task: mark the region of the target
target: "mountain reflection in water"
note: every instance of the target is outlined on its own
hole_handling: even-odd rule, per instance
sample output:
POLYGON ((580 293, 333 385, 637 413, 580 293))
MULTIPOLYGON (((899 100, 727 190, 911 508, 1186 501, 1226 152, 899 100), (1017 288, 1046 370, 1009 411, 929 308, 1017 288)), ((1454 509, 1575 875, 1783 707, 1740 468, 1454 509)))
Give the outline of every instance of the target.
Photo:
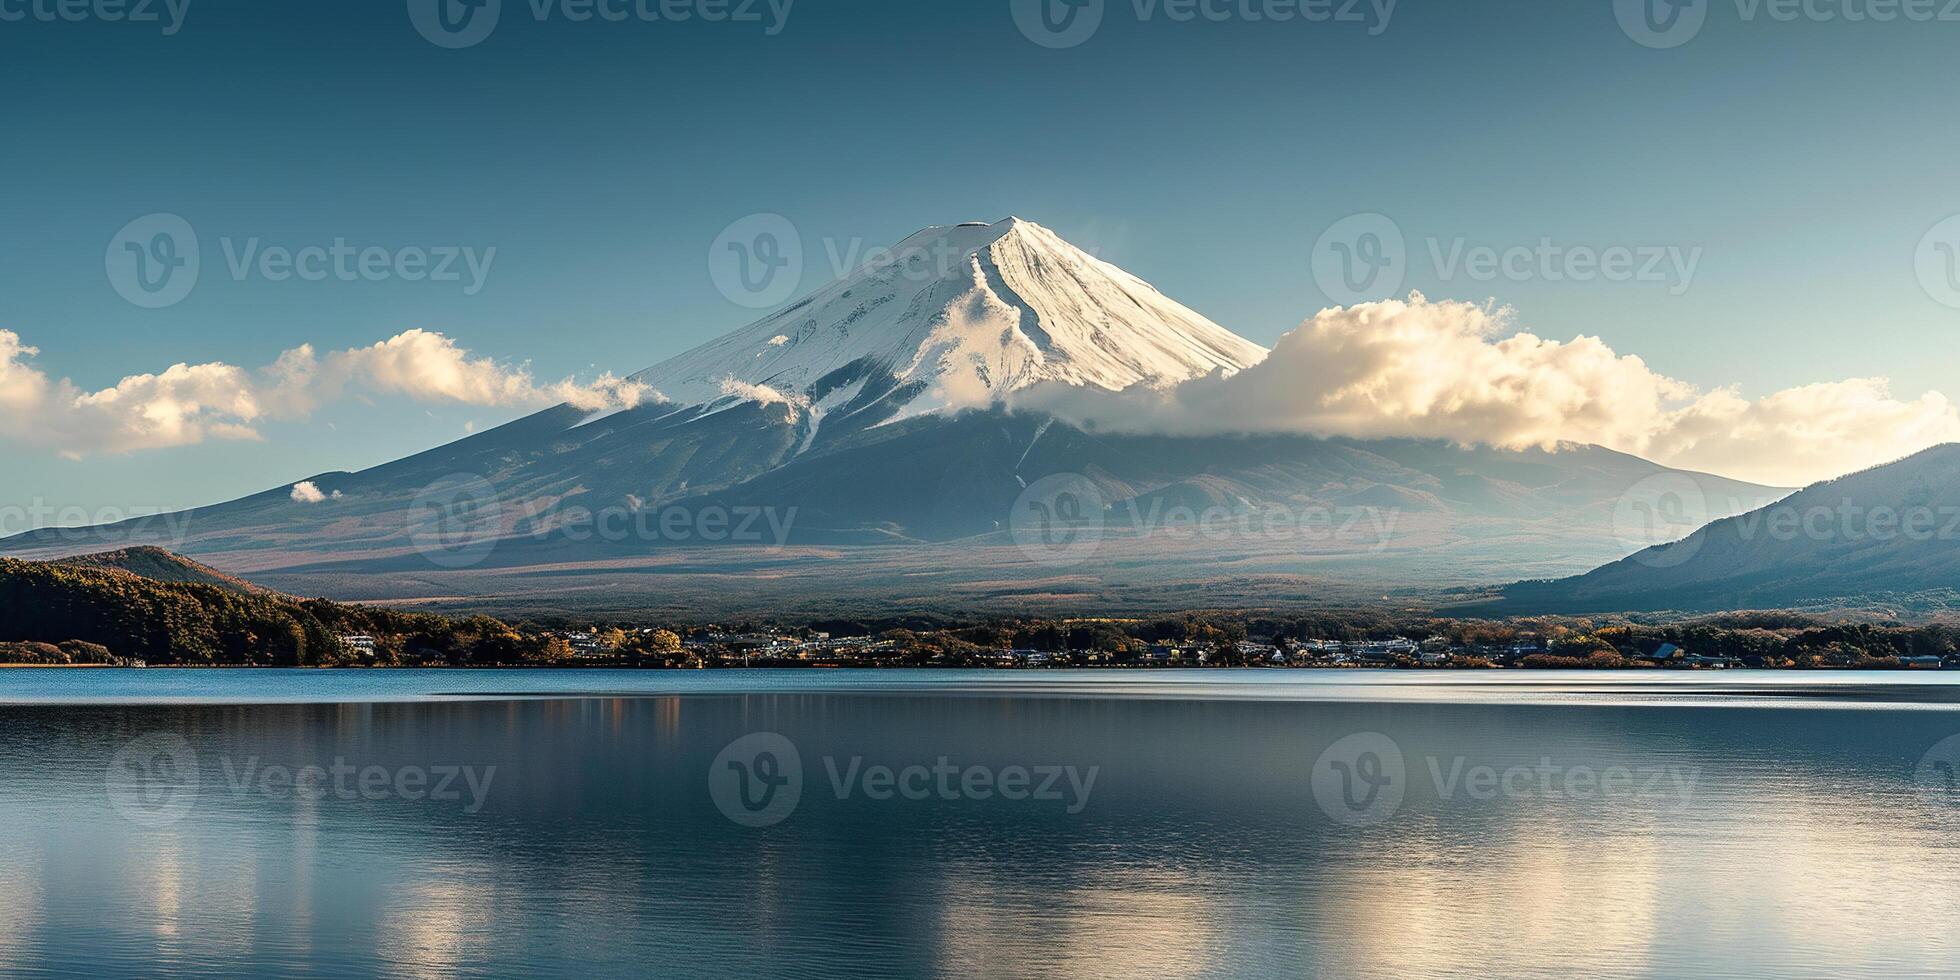
POLYGON ((1819 712, 1724 694, 1715 707, 1623 702, 1574 687, 1536 703, 1177 696, 1174 684, 1147 695, 1070 696, 1064 684, 1015 692, 876 691, 324 704, 37 705, 0 711, 0 975, 666 976, 1242 976, 1447 977, 1887 976, 1960 972, 1948 925, 1960 917, 1960 805, 1944 740, 1960 731, 1960 717, 1924 696, 1908 711, 1881 697, 1819 712), (264 774, 350 766, 347 784, 296 791, 264 774), (772 756, 723 750, 753 733, 774 733, 772 756), (774 792, 795 800, 784 813, 744 809, 774 792), (724 771, 754 778, 731 797, 713 787, 724 771), (1017 768, 1031 773, 1027 798, 1008 798, 1017 768), (450 798, 430 791, 452 769, 457 775, 450 798))

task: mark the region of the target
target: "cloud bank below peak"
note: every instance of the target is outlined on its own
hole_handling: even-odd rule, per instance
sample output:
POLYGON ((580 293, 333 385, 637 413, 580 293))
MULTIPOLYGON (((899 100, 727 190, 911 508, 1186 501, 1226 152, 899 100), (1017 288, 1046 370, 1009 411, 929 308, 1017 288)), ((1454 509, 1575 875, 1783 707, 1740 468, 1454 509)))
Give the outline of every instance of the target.
POLYGON ((107 388, 90 392, 65 379, 53 379, 31 362, 38 352, 13 331, 0 330, 0 440, 55 450, 68 457, 159 449, 201 443, 208 439, 254 440, 262 422, 303 419, 326 404, 351 396, 400 396, 421 402, 521 408, 567 403, 589 411, 629 408, 661 397, 643 384, 607 374, 590 381, 539 382, 527 367, 473 355, 442 334, 415 328, 369 346, 320 354, 309 344, 286 351, 270 365, 254 370, 225 363, 177 364, 156 373, 132 375, 107 388))
POLYGON ((1278 340, 1268 359, 1233 375, 1215 374, 1161 390, 1139 386, 1113 393, 1049 384, 1020 393, 1014 407, 1051 413, 1100 430, 1192 435, 1279 431, 1361 438, 1436 438, 1515 449, 1590 442, 1669 465, 1781 486, 1802 485, 1893 460, 1942 442, 1960 440, 1960 411, 1938 391, 1905 402, 1894 397, 1885 378, 1857 378, 1807 385, 1749 401, 1732 388, 1705 391, 1654 371, 1637 355, 1621 354, 1593 336, 1560 342, 1517 330, 1511 309, 1453 301, 1430 301, 1417 292, 1408 298, 1324 310, 1278 340))

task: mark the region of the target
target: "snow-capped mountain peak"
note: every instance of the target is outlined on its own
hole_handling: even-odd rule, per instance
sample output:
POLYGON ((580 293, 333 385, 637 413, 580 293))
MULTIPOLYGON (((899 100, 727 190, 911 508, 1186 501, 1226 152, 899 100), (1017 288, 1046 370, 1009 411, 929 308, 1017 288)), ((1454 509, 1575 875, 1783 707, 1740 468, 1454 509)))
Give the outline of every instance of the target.
POLYGON ((762 320, 642 372, 633 378, 680 404, 704 404, 724 399, 781 400, 816 417, 848 403, 855 412, 876 404, 879 416, 893 419, 942 409, 989 405, 1014 391, 1046 380, 1116 390, 1138 383, 1171 384, 1216 371, 1234 372, 1262 360, 1267 351, 1167 298, 1145 282, 1070 245, 1039 224, 1012 217, 999 221, 928 227, 861 264, 855 271, 762 320))

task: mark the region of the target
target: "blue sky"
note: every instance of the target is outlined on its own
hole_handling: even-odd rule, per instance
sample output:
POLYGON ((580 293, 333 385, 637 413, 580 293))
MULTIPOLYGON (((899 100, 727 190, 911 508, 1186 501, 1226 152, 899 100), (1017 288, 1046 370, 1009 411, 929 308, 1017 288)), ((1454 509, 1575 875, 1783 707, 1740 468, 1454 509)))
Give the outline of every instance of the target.
MULTIPOLYGON (((0 21, 6 153, 0 155, 0 325, 37 349, 36 369, 92 390, 182 361, 260 366, 303 342, 323 351, 369 344, 414 328, 439 331, 478 354, 529 364, 540 379, 635 371, 754 319, 710 281, 706 253, 724 226, 755 211, 786 215, 815 250, 823 240, 893 243, 922 225, 1019 214, 1049 226, 1237 332, 1266 345, 1332 301, 1314 278, 1310 252, 1323 230, 1356 211, 1389 215, 1410 243, 1405 291, 1515 306, 1519 324, 1550 338, 1592 333, 1675 379, 1757 395, 1810 382, 1883 374, 1902 398, 1947 384, 1960 355, 1960 312, 1933 301, 1914 274, 1914 249, 1933 224, 1960 211, 1960 131, 1949 124, 1958 23, 1786 22, 1719 0, 1691 42, 1662 51, 1632 41, 1607 3, 1402 1, 1385 24, 1248 21, 1235 0, 1217 23, 1112 0, 1086 43, 1056 51, 1024 36, 1005 1, 797 0, 781 23, 575 22, 557 5, 539 22, 529 0, 506 0, 495 32, 474 47, 444 50, 418 34, 402 1, 323 4, 193 0, 173 35, 150 23, 0 21), (497 249, 479 292, 450 282, 233 280, 223 247, 263 244, 497 249), (1427 251, 1465 245, 1699 250, 1691 283, 1440 279, 1427 251), (126 303, 105 275, 105 248, 127 222, 159 211, 183 216, 198 232, 204 269, 188 298, 161 310, 126 303)), ((520 414, 520 410, 350 399, 261 427, 264 438, 67 459, 48 446, 0 444, 0 505, 185 506, 240 495, 326 471, 374 465, 520 414)))

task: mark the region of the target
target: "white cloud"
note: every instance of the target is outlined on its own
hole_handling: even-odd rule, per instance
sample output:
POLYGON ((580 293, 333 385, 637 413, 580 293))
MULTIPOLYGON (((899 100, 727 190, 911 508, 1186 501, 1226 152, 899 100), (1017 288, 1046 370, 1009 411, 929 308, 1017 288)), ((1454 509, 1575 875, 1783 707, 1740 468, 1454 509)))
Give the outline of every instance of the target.
MULTIPOLYGON (((1901 401, 1880 378, 1856 378, 1797 387, 1750 401, 1733 389, 1699 390, 1589 336, 1558 342, 1517 330, 1510 310, 1413 296, 1407 299, 1323 311, 1280 339, 1268 359, 1231 377, 1211 376, 1163 390, 1140 386, 1116 394, 1050 384, 1017 395, 1016 407, 1050 411, 1109 430, 1204 434, 1283 431, 1343 436, 1441 438, 1513 448, 1592 442, 1676 466, 1780 485, 1798 485, 1888 461, 1940 442, 1960 440, 1960 410, 1938 391, 1901 401)), ((0 440, 49 447, 70 456, 186 445, 213 439, 255 439, 266 420, 303 418, 323 404, 355 394, 488 407, 538 407, 565 402, 589 411, 628 408, 662 397, 638 382, 607 374, 588 381, 539 382, 527 367, 473 356, 442 334, 414 329, 375 344, 321 355, 307 344, 254 371, 223 363, 179 364, 92 392, 50 377, 31 363, 38 352, 14 332, 0 330, 0 440)), ((808 398, 728 378, 720 384, 724 395, 807 412, 808 398)))
POLYGON ((720 391, 725 395, 762 404, 781 404, 789 408, 789 421, 796 421, 804 410, 809 409, 811 402, 807 395, 797 394, 787 394, 767 385, 750 384, 730 376, 722 379, 719 384, 720 391))
POLYGON ((1016 400, 1017 406, 1050 411, 1109 430, 1196 434, 1283 431, 1368 438, 1397 437, 1440 438, 1512 448, 1592 442, 1677 466, 1781 485, 1799 485, 1895 459, 1940 442, 1960 440, 1960 412, 1937 391, 1908 402, 1893 398, 1884 379, 1855 379, 1798 387, 1751 402, 1729 388, 1707 393, 1651 370, 1640 357, 1618 353, 1596 338, 1582 336, 1563 343, 1516 331, 1511 310, 1458 302, 1435 302, 1414 294, 1409 298, 1323 311, 1283 337, 1266 360, 1231 377, 1211 376, 1159 391, 1139 386, 1114 395, 1045 385, 1016 400))
POLYGON ((248 373, 226 364, 175 365, 159 373, 128 376, 110 388, 86 392, 67 380, 53 380, 28 362, 39 352, 10 331, 0 330, 0 405, 7 409, 0 417, 0 438, 57 448, 66 455, 182 445, 214 438, 245 439, 257 437, 250 425, 264 412, 248 373))
POLYGON ((342 499, 343 495, 338 489, 329 494, 325 493, 312 481, 302 481, 293 485, 289 498, 296 503, 309 504, 316 504, 331 499, 342 499))
POLYGON ((525 365, 509 366, 488 357, 474 357, 443 334, 415 328, 370 346, 331 353, 321 359, 309 344, 286 352, 266 371, 277 393, 293 400, 287 407, 301 412, 310 410, 314 403, 339 397, 349 386, 384 395, 402 395, 424 402, 450 402, 478 406, 538 406, 564 402, 589 411, 633 407, 659 398, 656 392, 642 384, 607 373, 585 384, 568 379, 540 384, 525 365))
POLYGON ((222 363, 174 365, 157 374, 133 375, 108 388, 87 392, 66 379, 55 381, 30 362, 39 353, 11 331, 0 330, 0 439, 54 448, 68 456, 172 447, 216 439, 259 439, 257 425, 269 419, 298 419, 351 392, 489 407, 541 407, 564 402, 588 411, 628 408, 659 399, 658 393, 638 382, 606 374, 591 381, 538 382, 526 365, 507 365, 487 357, 474 357, 442 334, 417 329, 369 346, 319 355, 310 344, 286 351, 269 366, 254 371, 222 363))

